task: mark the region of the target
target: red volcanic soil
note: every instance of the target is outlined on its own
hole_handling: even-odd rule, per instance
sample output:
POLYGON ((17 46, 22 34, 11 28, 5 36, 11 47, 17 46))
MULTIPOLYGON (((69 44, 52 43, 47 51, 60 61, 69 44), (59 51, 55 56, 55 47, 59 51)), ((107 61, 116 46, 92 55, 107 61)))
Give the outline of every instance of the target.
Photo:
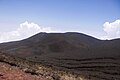
POLYGON ((5 63, 1 63, 0 61, 0 80, 49 80, 40 76, 33 75, 26 73, 18 68, 16 67, 11 66, 5 63))

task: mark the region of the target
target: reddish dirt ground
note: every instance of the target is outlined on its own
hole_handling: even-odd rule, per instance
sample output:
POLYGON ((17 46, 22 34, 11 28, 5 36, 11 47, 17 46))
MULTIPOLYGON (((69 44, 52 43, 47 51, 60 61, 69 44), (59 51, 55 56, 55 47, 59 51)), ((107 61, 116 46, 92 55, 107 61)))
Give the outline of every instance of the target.
POLYGON ((18 68, 16 67, 11 66, 5 63, 1 63, 0 61, 0 80, 49 80, 40 76, 33 75, 26 73, 18 68))

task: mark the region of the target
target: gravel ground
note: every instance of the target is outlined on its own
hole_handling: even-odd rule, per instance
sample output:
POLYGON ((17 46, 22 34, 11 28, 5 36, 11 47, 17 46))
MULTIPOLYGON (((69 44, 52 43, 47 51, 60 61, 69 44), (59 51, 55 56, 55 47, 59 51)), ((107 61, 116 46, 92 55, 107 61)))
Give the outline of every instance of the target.
POLYGON ((5 63, 1 63, 0 61, 0 80, 49 80, 41 76, 32 75, 27 73, 26 73, 18 68, 16 67, 11 66, 5 63))

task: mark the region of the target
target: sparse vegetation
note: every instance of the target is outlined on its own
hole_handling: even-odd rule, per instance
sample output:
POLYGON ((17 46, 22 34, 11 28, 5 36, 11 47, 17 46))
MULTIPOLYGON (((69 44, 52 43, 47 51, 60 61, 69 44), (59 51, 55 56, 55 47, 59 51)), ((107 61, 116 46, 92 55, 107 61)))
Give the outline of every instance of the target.
POLYGON ((8 64, 12 66, 15 66, 23 70, 24 72, 29 73, 33 75, 40 75, 50 79, 51 80, 80 80, 82 79, 78 77, 74 77, 77 75, 74 75, 69 72, 64 71, 60 71, 56 69, 54 69, 48 66, 44 66, 41 64, 30 61, 17 57, 9 55, 4 53, 0 53, 0 62, 3 62, 8 64))

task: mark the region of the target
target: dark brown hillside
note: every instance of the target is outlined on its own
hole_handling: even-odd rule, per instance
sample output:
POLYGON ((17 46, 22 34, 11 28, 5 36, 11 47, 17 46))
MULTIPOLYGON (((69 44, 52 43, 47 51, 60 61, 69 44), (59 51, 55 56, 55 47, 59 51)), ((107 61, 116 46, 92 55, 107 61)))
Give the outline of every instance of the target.
POLYGON ((4 43, 0 44, 0 50, 4 52, 4 51, 12 54, 22 56, 39 55, 49 55, 49 56, 53 54, 57 55, 61 54, 66 55, 72 55, 71 57, 73 58, 73 54, 79 57, 84 57, 82 56, 91 57, 98 57, 103 55, 104 58, 106 53, 108 57, 112 55, 113 56, 119 56, 120 42, 120 40, 119 39, 115 40, 99 40, 90 36, 88 36, 84 34, 78 33, 69 32, 67 33, 40 33, 29 38, 24 40, 14 42, 4 43), (108 55, 107 53, 109 53, 108 55))
POLYGON ((60 70, 64 70, 72 72, 76 74, 84 75, 88 77, 89 79, 94 80, 120 80, 120 39, 110 40, 100 40, 84 34, 80 33, 69 32, 67 33, 40 33, 33 36, 27 39, 22 40, 20 41, 5 43, 0 44, 0 49, 1 51, 11 55, 24 58, 31 61, 41 63, 48 66, 51 66, 60 70))

